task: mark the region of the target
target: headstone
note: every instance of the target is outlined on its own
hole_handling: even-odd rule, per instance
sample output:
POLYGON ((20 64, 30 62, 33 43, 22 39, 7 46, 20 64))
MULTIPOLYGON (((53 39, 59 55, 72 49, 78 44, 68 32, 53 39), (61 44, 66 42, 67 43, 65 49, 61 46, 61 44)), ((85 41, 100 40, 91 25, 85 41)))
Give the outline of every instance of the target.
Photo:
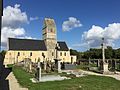
POLYGON ((61 62, 60 61, 62 60, 58 59, 54 59, 55 61, 55 65, 58 72, 59 73, 61 73, 61 62))
POLYGON ((41 69, 40 62, 38 62, 38 81, 41 81, 41 69))
POLYGON ((46 61, 44 61, 44 70, 46 70, 46 61))
POLYGON ((103 68, 103 74, 105 74, 109 72, 108 67, 108 63, 104 63, 103 68))
POLYGON ((97 61, 97 67, 101 66, 100 65, 99 58, 97 61))
POLYGON ((75 65, 73 64, 64 64, 64 69, 67 70, 74 70, 75 69, 75 65))
POLYGON ((61 63, 59 59, 58 62, 58 72, 61 73, 61 63))

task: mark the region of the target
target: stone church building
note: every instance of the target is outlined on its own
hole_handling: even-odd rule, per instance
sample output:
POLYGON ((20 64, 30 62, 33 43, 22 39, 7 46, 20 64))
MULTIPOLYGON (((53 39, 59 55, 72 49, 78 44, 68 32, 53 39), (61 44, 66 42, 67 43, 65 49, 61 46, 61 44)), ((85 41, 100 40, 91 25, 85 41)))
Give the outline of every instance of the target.
POLYGON ((70 51, 67 45, 64 41, 57 41, 57 34, 56 34, 57 32, 56 25, 53 19, 47 18, 45 18, 43 27, 42 32, 42 38, 43 40, 24 39, 10 38, 8 38, 8 50, 5 56, 4 64, 12 64, 23 61, 26 58, 28 58, 32 60, 32 62, 38 62, 38 60, 42 62, 44 61, 48 61, 48 60, 52 62, 54 62, 54 59, 60 59, 62 63, 63 62, 67 62, 72 63, 76 62, 76 56, 70 55, 70 51))

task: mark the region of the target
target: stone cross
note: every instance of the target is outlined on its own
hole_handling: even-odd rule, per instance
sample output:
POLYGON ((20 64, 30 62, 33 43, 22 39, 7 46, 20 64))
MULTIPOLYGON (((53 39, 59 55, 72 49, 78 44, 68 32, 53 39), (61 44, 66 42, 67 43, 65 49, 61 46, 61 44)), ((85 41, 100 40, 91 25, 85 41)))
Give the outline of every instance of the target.
POLYGON ((102 52, 103 64, 103 73, 109 72, 108 71, 108 64, 109 63, 105 62, 105 49, 104 38, 102 38, 103 43, 102 44, 102 52))

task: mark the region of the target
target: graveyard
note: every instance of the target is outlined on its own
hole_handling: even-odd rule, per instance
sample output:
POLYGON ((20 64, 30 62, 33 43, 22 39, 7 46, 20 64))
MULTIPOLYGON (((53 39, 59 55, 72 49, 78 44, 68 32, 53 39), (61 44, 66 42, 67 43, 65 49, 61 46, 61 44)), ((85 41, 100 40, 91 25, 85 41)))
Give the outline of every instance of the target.
POLYGON ((25 58, 23 61, 12 64, 7 65, 8 67, 12 67, 12 70, 16 78, 21 86, 29 89, 30 90, 71 90, 119 90, 120 86, 120 71, 119 73, 120 68, 120 64, 119 59, 105 59, 105 47, 103 42, 101 49, 102 51, 102 59, 85 59, 75 63, 70 63, 60 62, 62 61, 58 58, 54 59, 54 62, 48 61, 40 62, 40 60, 37 60, 39 61, 35 63, 29 58, 25 58), (96 84, 97 82, 97 86, 96 84))
POLYGON ((97 0, 93 2, 89 0, 85 1, 79 0, 74 1, 70 0, 58 0, 45 0, 31 1, 27 2, 27 0, 0 0, 0 35, 1 33, 0 40, 0 76, 0 90, 120 90, 120 24, 119 19, 120 12, 118 12, 120 9, 119 5, 120 1, 109 0, 109 2, 105 0, 104 1, 97 0))
POLYGON ((65 73, 60 73, 59 75, 67 76, 68 77, 72 79, 68 79, 59 81, 50 81, 44 82, 34 83, 29 79, 34 77, 34 75, 25 71, 25 70, 18 66, 8 65, 8 67, 12 67, 12 70, 19 83, 22 87, 25 87, 29 89, 30 90, 57 90, 55 89, 60 90, 119 90, 120 86, 119 88, 120 84, 120 81, 113 78, 104 76, 88 75, 81 77, 77 77, 74 75, 68 75, 65 73))

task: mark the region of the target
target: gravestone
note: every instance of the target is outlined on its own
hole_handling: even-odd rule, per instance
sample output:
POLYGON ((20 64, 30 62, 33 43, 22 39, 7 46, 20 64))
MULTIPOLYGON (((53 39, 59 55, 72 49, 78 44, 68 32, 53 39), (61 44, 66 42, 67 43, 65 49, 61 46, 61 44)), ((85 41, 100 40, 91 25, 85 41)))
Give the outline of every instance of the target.
POLYGON ((41 81, 41 67, 40 62, 38 62, 37 73, 37 77, 38 81, 41 81))
POLYGON ((59 73, 61 73, 61 61, 60 63, 61 59, 54 59, 55 61, 55 65, 58 72, 59 73))
POLYGON ((46 61, 43 62, 44 66, 44 70, 46 70, 46 65, 47 65, 46 61))
POLYGON ((64 64, 64 69, 67 70, 74 70, 75 69, 75 65, 73 64, 64 64))
POLYGON ((100 60, 98 58, 97 63, 97 67, 100 67, 100 60))

